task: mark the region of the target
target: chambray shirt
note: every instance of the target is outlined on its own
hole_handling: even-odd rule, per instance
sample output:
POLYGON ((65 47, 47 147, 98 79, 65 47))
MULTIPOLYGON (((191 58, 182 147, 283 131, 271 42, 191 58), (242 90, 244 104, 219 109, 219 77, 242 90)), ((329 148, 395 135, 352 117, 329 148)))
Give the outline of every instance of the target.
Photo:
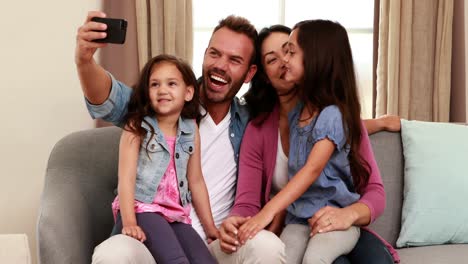
POLYGON ((360 196, 354 190, 351 173, 348 160, 349 146, 346 142, 346 136, 342 121, 342 116, 338 107, 334 105, 329 106, 325 108, 307 125, 303 127, 299 127, 299 120, 300 114, 303 108, 303 104, 299 103, 289 115, 290 131, 290 150, 288 164, 289 180, 304 166, 315 143, 323 139, 327 138, 333 142, 336 148, 321 174, 305 193, 287 208, 288 213, 286 219, 286 224, 307 224, 307 219, 311 217, 321 208, 326 206, 341 207, 345 207, 357 201, 360 196))
MULTIPOLYGON (((156 118, 152 117, 146 116, 141 125, 147 132, 141 143, 138 161, 135 189, 135 199, 144 203, 151 204, 156 196, 159 184, 169 166, 171 153, 163 134, 159 128, 156 118), (151 128, 155 131, 153 135, 151 128)), ((188 160, 194 151, 195 121, 192 119, 187 119, 179 118, 178 127, 175 144, 175 151, 174 155, 178 188, 182 205, 185 206, 191 202, 191 194, 188 188, 188 181, 186 176, 188 160)))
MULTIPOLYGON (((124 118, 127 112, 127 106, 133 90, 123 83, 117 80, 109 73, 108 73, 111 78, 112 82, 111 92, 107 100, 103 103, 99 105, 94 105, 85 100, 88 111, 92 118, 99 118, 112 123, 117 126, 122 127, 124 126, 124 118)), ((232 101, 230 109, 231 117, 229 128, 229 136, 234 152, 234 158, 238 166, 239 158, 240 146, 249 118, 248 111, 244 100, 239 100, 236 96, 232 101)), ((198 82, 201 83, 201 77, 198 82)))

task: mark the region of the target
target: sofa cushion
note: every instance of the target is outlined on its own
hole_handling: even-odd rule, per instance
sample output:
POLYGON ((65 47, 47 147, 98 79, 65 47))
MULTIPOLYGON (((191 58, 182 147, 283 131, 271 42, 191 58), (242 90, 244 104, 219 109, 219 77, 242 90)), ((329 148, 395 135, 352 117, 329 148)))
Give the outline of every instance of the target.
POLYGON ((468 210, 466 210, 466 201, 468 201, 468 175, 467 171, 468 157, 468 127, 453 124, 402 120, 402 132, 403 151, 405 162, 404 187, 404 197, 402 215, 402 223, 400 235, 397 241, 397 247, 430 245, 452 243, 468 243, 468 210))
POLYGON ((464 263, 463 259, 468 259, 468 245, 464 244, 458 245, 447 245, 429 246, 413 248, 405 248, 397 250, 400 257, 400 264, 411 263, 419 263, 423 264, 428 263, 464 263))

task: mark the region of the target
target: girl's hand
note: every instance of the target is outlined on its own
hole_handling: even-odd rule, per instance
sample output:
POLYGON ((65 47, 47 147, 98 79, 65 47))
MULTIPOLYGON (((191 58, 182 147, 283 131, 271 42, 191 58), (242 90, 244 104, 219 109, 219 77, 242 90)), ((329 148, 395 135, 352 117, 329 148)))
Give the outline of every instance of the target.
POLYGON ((284 227, 286 214, 287 212, 288 211, 284 210, 283 211, 277 214, 276 214, 271 223, 267 226, 266 230, 267 230, 275 234, 279 237, 281 234, 284 227))
POLYGON ((213 227, 209 229, 206 233, 207 239, 207 243, 209 244, 214 241, 218 239, 219 237, 219 231, 214 225, 213 227))
POLYGON ((128 226, 124 226, 122 230, 122 234, 132 237, 142 242, 146 241, 146 237, 145 234, 141 228, 137 225, 130 225, 128 226))
POLYGON ((356 218, 355 212, 346 208, 338 208, 334 207, 326 206, 317 211, 312 218, 308 218, 308 222, 311 229, 310 237, 318 233, 322 233, 339 230, 346 230, 352 226, 356 218))
POLYGON ((239 228, 238 238, 241 243, 241 244, 245 244, 247 240, 248 239, 252 239, 256 234, 267 226, 273 219, 274 215, 271 215, 262 210, 256 215, 250 219, 239 228))

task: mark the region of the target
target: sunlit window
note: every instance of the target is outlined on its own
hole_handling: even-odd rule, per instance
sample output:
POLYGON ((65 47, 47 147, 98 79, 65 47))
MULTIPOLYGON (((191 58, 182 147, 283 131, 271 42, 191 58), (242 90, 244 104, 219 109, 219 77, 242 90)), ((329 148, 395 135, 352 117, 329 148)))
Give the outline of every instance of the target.
MULTIPOLYGON (((291 27, 299 21, 309 19, 327 19, 339 22, 347 29, 352 49, 363 111, 363 118, 370 118, 372 111, 372 76, 373 28, 374 0, 329 0, 325 1, 321 0, 238 0, 234 1, 218 0, 193 0, 194 20, 194 48, 193 67, 197 76, 201 76, 201 71, 203 56, 213 29, 217 24, 219 20, 231 14, 242 16, 250 20, 258 30, 266 26, 281 24, 291 27)), ((241 96, 248 89, 248 85, 244 85, 237 96, 241 96)))

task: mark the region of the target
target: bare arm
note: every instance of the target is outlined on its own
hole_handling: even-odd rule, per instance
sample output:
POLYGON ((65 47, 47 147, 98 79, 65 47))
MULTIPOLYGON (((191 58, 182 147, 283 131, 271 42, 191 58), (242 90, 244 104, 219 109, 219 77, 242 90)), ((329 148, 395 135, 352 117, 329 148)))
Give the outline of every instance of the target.
POLYGON ((301 196, 316 180, 318 178, 328 162, 335 149, 335 145, 328 137, 317 142, 313 147, 304 166, 293 176, 285 187, 271 200, 270 200, 258 214, 246 222, 239 230, 239 238, 243 244, 247 238, 252 237, 272 221, 275 215, 286 209, 286 208, 301 196))
POLYGON ((94 54, 98 48, 106 47, 107 43, 96 43, 91 41, 95 39, 105 38, 106 33, 102 32, 94 32, 97 30, 105 30, 107 25, 91 21, 89 20, 93 17, 105 17, 104 13, 97 11, 90 11, 85 22, 78 30, 76 42, 75 57, 76 66, 82 89, 85 96, 91 104, 101 104, 108 98, 111 87, 111 78, 101 66, 97 64, 93 57, 94 54))
POLYGON ((123 130, 120 142, 119 151, 119 165, 118 170, 119 174, 118 185, 118 191, 121 215, 123 227, 122 234, 131 236, 141 241, 147 240, 144 233, 138 225, 136 219, 134 208, 135 186, 137 167, 140 144, 140 138, 129 131, 123 130))
POLYGON ((188 163, 187 172, 188 181, 189 185, 189 189, 191 190, 193 199, 192 203, 202 224, 208 239, 216 240, 218 236, 218 231, 215 225, 213 220, 209 198, 208 193, 205 182, 203 177, 201 168, 200 139, 198 128, 196 128, 195 143, 195 151, 191 156, 188 163))
POLYGON ((279 213, 275 215, 272 221, 269 226, 267 226, 266 230, 267 230, 274 233, 275 234, 279 237, 281 234, 285 224, 286 214, 287 216, 287 212, 288 211, 284 210, 279 213))

